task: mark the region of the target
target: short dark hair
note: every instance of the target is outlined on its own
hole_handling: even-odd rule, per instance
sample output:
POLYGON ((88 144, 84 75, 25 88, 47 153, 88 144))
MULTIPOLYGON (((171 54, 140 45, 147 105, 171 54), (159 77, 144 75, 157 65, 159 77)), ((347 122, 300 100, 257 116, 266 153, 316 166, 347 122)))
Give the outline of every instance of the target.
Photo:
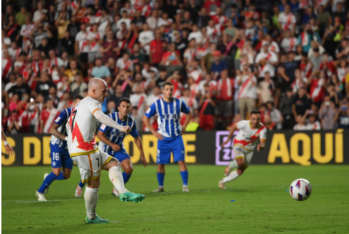
POLYGON ((79 95, 74 96, 74 101, 78 100, 77 99, 81 100, 85 98, 83 96, 78 94, 79 95))
POLYGON ((162 87, 163 90, 164 88, 164 87, 168 85, 173 86, 175 86, 170 82, 165 82, 162 87))
POLYGON ((260 112, 258 110, 254 110, 250 112, 250 116, 253 114, 259 114, 260 116, 260 112))
POLYGON ((130 100, 129 99, 129 98, 124 97, 122 98, 118 101, 118 105, 119 105, 123 102, 125 102, 129 104, 131 104, 130 100))

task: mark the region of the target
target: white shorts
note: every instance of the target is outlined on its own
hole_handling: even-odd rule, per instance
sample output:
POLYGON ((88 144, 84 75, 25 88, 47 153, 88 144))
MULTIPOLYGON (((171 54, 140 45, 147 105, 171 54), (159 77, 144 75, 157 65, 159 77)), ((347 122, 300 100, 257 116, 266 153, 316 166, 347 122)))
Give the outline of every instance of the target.
POLYGON ((253 150, 248 150, 239 146, 240 145, 236 145, 233 150, 234 150, 235 159, 240 158, 242 158, 242 156, 245 160, 244 166, 247 167, 251 162, 253 154, 253 150))
POLYGON ((76 163, 79 168, 82 182, 85 183, 89 181, 90 180, 96 180, 100 178, 101 172, 102 167, 109 162, 114 158, 99 150, 96 150, 98 151, 91 154, 85 155, 81 155, 72 157, 72 160, 76 163))

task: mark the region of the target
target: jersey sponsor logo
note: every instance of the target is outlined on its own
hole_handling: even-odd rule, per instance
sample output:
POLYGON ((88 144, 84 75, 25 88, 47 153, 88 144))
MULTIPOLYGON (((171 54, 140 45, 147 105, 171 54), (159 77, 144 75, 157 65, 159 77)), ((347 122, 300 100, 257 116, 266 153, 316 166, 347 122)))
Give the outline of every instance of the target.
POLYGON ((165 120, 172 119, 178 119, 178 114, 164 114, 166 115, 161 115, 161 118, 165 120))
POLYGON ((102 130, 105 130, 106 126, 107 125, 102 124, 101 127, 102 130))

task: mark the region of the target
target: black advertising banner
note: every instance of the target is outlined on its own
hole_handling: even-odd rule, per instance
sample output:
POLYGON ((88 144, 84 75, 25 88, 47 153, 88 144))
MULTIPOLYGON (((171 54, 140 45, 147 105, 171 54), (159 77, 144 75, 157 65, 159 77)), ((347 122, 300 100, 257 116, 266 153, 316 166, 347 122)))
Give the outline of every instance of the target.
MULTIPOLYGON (((339 129, 335 131, 282 131, 268 132, 266 147, 263 151, 254 153, 252 164, 299 164, 304 165, 333 163, 334 164, 349 164, 349 130, 345 130, 339 129)), ((187 133, 183 135, 183 139, 185 148, 185 159, 188 164, 198 164, 227 165, 234 157, 232 149, 232 142, 222 147, 220 146, 226 139, 229 133, 228 131, 200 131, 195 133, 187 133)), ((50 135, 46 134, 18 134, 18 135, 8 135, 8 142, 14 148, 15 154, 10 156, 6 155, 4 147, 2 144, 2 166, 13 166, 50 165, 51 161, 50 152, 50 135)), ((141 133, 143 147, 147 161, 152 164, 156 162, 157 154, 157 138, 151 134, 145 133, 141 133)), ((129 154, 133 164, 141 164, 140 158, 140 154, 130 134, 124 140, 124 148, 129 154)))
POLYGON ((280 131, 268 132, 266 146, 264 150, 260 152, 255 152, 252 161, 253 164, 299 164, 303 165, 320 164, 349 164, 349 130, 338 129, 333 131, 280 131))

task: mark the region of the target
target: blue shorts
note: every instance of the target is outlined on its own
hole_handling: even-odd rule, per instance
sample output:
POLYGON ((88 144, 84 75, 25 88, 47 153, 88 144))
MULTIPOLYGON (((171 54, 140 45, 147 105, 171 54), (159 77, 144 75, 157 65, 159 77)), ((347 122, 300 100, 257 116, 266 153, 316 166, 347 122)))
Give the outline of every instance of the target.
POLYGON ((59 145, 54 145, 50 143, 51 154, 51 167, 54 168, 59 168, 64 167, 62 168, 72 169, 73 165, 73 162, 71 158, 70 157, 68 150, 63 148, 59 147, 59 145))
POLYGON ((130 159, 130 157, 124 148, 122 148, 118 151, 114 152, 114 153, 113 157, 117 159, 120 163, 124 160, 126 159, 130 159))
POLYGON ((171 161, 171 152, 173 153, 174 161, 174 162, 183 161, 184 161, 185 157, 185 152, 183 140, 181 135, 178 136, 170 138, 165 138, 165 136, 163 140, 158 140, 157 153, 157 163, 160 164, 169 164, 171 161))

